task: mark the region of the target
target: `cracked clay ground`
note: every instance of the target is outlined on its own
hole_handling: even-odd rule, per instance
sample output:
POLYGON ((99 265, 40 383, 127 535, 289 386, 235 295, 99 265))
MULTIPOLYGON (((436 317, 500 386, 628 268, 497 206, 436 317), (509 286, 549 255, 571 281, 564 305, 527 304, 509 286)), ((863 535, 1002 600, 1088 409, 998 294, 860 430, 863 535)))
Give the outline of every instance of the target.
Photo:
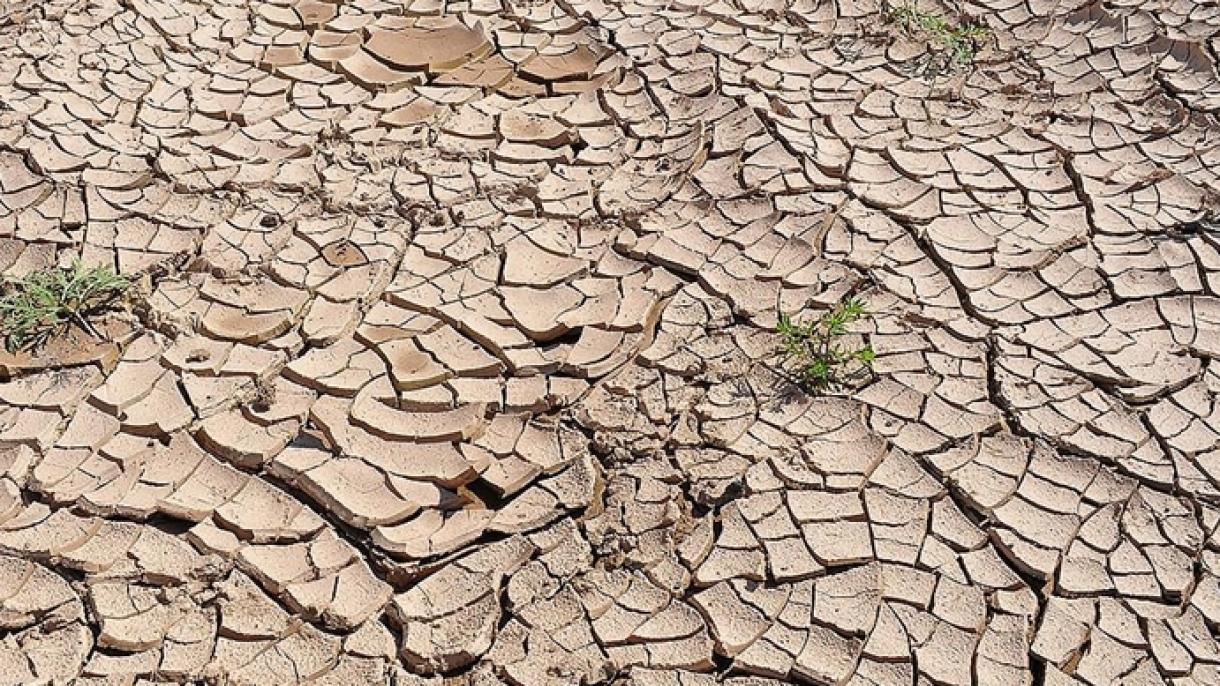
POLYGON ((877 0, 0 0, 0 272, 12 278, 78 259, 130 276, 136 296, 90 335, 0 359, 0 684, 279 684, 747 686, 790 684, 1220 684, 1220 270, 1220 185, 1220 7, 1215 0, 975 0, 924 9, 988 26, 972 64, 936 70, 936 45, 901 27, 877 0), (837 393, 807 394, 788 381, 775 328, 780 313, 808 319, 850 296, 868 304, 847 338, 876 349, 875 375, 837 393))

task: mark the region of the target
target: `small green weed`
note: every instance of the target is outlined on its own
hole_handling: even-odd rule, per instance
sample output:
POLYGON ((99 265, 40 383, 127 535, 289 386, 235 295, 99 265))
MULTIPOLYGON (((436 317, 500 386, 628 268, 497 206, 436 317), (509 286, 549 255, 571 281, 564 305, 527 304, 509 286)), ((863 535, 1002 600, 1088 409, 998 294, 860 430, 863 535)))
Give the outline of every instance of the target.
POLYGON ((130 287, 130 282, 106 267, 86 268, 75 262, 70 268, 58 268, 31 273, 23 277, 6 281, 0 288, 0 334, 4 337, 5 347, 10 351, 41 345, 73 322, 96 337, 101 337, 87 318, 104 310, 130 287))
POLYGON ((952 24, 943 17, 919 9, 911 4, 889 10, 889 18, 910 33, 924 35, 939 48, 938 54, 929 62, 926 68, 928 72, 934 74, 967 67, 974 61, 980 42, 990 36, 990 30, 984 26, 970 23, 952 24))
POLYGON ((869 345, 854 350, 842 347, 838 341, 847 331, 847 325, 867 315, 864 305, 859 299, 852 298, 840 303, 817 319, 803 324, 796 323, 788 315, 781 315, 776 331, 782 338, 787 361, 796 367, 795 374, 803 385, 814 391, 838 390, 847 382, 869 372, 876 354, 869 345))

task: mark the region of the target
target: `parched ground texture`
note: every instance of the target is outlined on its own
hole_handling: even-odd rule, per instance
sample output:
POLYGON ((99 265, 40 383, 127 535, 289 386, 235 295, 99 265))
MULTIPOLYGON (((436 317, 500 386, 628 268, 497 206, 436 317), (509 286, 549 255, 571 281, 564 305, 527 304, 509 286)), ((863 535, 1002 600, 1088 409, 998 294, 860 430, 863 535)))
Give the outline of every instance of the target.
POLYGON ((141 683, 750 686, 773 684, 1220 684, 1220 234, 1211 227, 1220 161, 1220 6, 1210 0, 972 0, 954 7, 990 28, 972 65, 947 71, 874 0, 341 0, 3 0, 0 4, 0 271, 10 278, 74 260, 107 265, 137 281, 138 305, 104 325, 111 339, 60 351, 53 369, 27 355, 4 355, 0 388, 0 683, 141 683), (876 348, 875 377, 838 394, 802 393, 785 374, 774 329, 779 313, 811 318, 850 295, 874 312, 849 337, 876 348))

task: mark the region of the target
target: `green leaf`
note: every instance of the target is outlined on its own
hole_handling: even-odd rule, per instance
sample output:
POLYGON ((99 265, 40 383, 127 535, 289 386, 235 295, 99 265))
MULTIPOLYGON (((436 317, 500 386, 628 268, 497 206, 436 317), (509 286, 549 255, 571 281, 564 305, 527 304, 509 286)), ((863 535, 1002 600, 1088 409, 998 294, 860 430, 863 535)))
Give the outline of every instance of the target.
MULTIPOLYGON (((847 333, 848 324, 868 315, 864 302, 857 298, 850 298, 837 304, 817 318, 802 324, 795 321, 789 315, 781 314, 777 317, 776 333, 780 335, 786 355, 785 363, 794 362, 796 377, 810 390, 823 391, 841 387, 841 379, 849 375, 845 368, 856 362, 868 368, 876 357, 873 350, 868 344, 856 350, 843 346, 839 338, 847 333)), ((854 377, 861 370, 855 369, 849 374, 854 377)))
POLYGON ((128 281, 105 267, 84 268, 78 262, 67 268, 31 273, 23 277, 6 281, 0 300, 0 333, 5 340, 5 346, 11 351, 42 342, 59 331, 75 317, 83 317, 103 308, 112 300, 123 293, 130 285, 128 281))
POLYGON ((856 359, 867 365, 871 364, 875 359, 876 355, 874 350, 869 346, 865 345, 863 348, 856 352, 856 359))

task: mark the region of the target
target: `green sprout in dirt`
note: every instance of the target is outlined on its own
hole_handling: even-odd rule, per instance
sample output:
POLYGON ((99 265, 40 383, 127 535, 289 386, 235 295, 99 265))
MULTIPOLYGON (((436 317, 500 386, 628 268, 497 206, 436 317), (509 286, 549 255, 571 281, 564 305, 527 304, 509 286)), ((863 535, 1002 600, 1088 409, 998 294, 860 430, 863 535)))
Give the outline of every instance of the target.
POLYGON ((867 315, 864 305, 859 299, 852 298, 840 303, 817 319, 803 324, 794 322, 788 315, 781 315, 776 330, 782 339, 787 360, 794 363, 796 375, 801 384, 814 391, 830 391, 840 389, 843 384, 869 372, 876 355, 871 347, 866 345, 858 349, 845 348, 839 342, 847 332, 847 326, 867 315))
POLYGON ((974 60, 980 43, 990 35, 990 30, 982 25, 967 23, 953 24, 941 16, 919 9, 912 4, 890 10, 890 19, 910 33, 924 35, 939 48, 939 54, 928 66, 928 71, 936 73, 969 66, 974 60))
POLYGON ((6 280, 0 287, 0 333, 4 338, 5 346, 10 352, 40 345, 73 323, 96 337, 101 337, 89 321, 89 317, 103 311, 128 289, 130 283, 107 267, 85 267, 75 262, 71 267, 50 269, 32 273, 19 278, 6 280))

